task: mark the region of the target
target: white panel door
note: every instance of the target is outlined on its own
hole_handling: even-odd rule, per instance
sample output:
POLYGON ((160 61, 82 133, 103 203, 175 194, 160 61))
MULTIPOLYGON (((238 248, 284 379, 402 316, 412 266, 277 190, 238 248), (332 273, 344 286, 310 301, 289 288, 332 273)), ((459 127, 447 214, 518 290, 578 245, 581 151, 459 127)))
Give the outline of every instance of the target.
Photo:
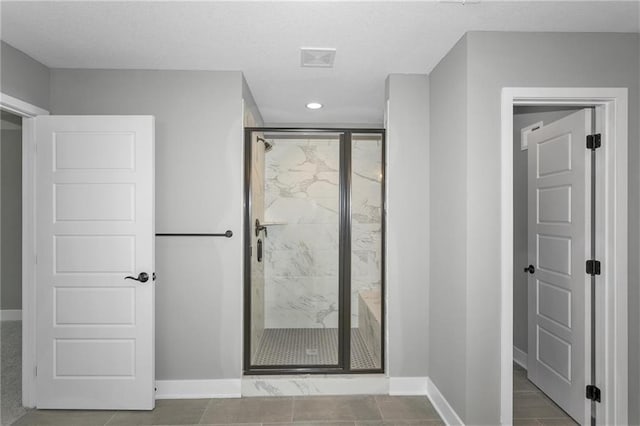
POLYGON ((590 417, 590 403, 585 397, 586 378, 590 377, 590 342, 587 317, 589 278, 585 271, 585 263, 590 252, 590 188, 591 169, 589 160, 591 153, 586 147, 586 136, 591 130, 591 111, 581 110, 531 133, 529 137, 528 158, 528 262, 535 267, 535 272, 529 274, 528 307, 528 378, 579 423, 587 424, 590 417))
POLYGON ((61 409, 152 409, 155 403, 154 374, 154 118, 149 116, 44 116, 35 118, 35 134, 37 150, 36 186, 37 306, 37 407, 61 409), (144 281, 143 272, 149 275, 144 281))

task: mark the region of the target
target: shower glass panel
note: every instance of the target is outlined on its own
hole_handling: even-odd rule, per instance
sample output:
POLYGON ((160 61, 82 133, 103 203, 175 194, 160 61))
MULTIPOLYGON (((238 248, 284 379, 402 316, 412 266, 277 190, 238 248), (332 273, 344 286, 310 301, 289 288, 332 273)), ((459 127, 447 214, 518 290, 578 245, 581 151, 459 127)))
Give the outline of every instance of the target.
POLYGON ((384 371, 384 222, 384 131, 377 129, 299 129, 247 128, 245 132, 245 209, 244 370, 246 374, 327 373, 378 373, 384 371))
POLYGON ((285 368, 339 366, 340 281, 339 256, 340 226, 340 158, 342 134, 325 132, 268 132, 251 132, 250 231, 251 235, 250 256, 250 363, 255 368, 274 366, 285 368))
POLYGON ((381 134, 370 133, 362 134, 352 133, 351 138, 351 348, 351 369, 380 369, 382 365, 382 332, 383 328, 382 293, 383 259, 382 251, 383 243, 383 139, 381 134))

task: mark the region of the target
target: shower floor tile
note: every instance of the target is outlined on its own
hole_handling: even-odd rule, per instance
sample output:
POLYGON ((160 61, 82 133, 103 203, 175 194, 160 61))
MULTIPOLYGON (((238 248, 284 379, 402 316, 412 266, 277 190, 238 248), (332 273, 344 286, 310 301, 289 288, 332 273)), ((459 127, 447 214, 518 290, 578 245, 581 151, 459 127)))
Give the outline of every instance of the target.
MULTIPOLYGON (((282 329, 265 329, 254 358, 254 365, 338 365, 338 329, 311 328, 284 328, 282 329)), ((359 329, 351 329, 352 350, 351 369, 371 369, 380 368, 380 363, 370 351, 360 333, 359 329)))

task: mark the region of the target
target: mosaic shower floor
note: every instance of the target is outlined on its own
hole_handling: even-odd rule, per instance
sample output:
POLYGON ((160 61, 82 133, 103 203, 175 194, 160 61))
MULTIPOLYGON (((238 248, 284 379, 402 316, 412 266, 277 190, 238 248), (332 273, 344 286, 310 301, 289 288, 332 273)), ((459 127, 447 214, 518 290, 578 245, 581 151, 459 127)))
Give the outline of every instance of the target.
MULTIPOLYGON (((317 328, 309 329, 302 328, 298 329, 284 328, 282 329, 265 329, 254 359, 254 365, 334 365, 338 363, 338 328, 326 329, 317 328)), ((351 358, 351 369, 371 369, 380 368, 379 364, 367 346, 358 329, 351 329, 351 336, 352 351, 351 358)))

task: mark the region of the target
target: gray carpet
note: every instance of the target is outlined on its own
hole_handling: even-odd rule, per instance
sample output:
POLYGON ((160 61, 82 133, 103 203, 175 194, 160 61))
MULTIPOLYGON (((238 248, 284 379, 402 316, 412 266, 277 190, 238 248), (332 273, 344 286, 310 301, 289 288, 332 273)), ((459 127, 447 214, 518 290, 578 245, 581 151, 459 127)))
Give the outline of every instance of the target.
POLYGON ((28 411, 22 407, 21 372, 22 334, 22 321, 1 321, 0 324, 0 393, 1 397, 0 412, 0 423, 3 425, 9 425, 26 413, 28 411))
MULTIPOLYGON (((298 366, 311 365, 336 365, 338 361, 338 329, 308 328, 283 328, 281 329, 265 329, 254 359, 254 365, 294 365, 298 366)), ((379 368, 379 364, 366 345, 358 329, 353 328, 351 334, 352 350, 351 369, 368 369, 379 368)))

